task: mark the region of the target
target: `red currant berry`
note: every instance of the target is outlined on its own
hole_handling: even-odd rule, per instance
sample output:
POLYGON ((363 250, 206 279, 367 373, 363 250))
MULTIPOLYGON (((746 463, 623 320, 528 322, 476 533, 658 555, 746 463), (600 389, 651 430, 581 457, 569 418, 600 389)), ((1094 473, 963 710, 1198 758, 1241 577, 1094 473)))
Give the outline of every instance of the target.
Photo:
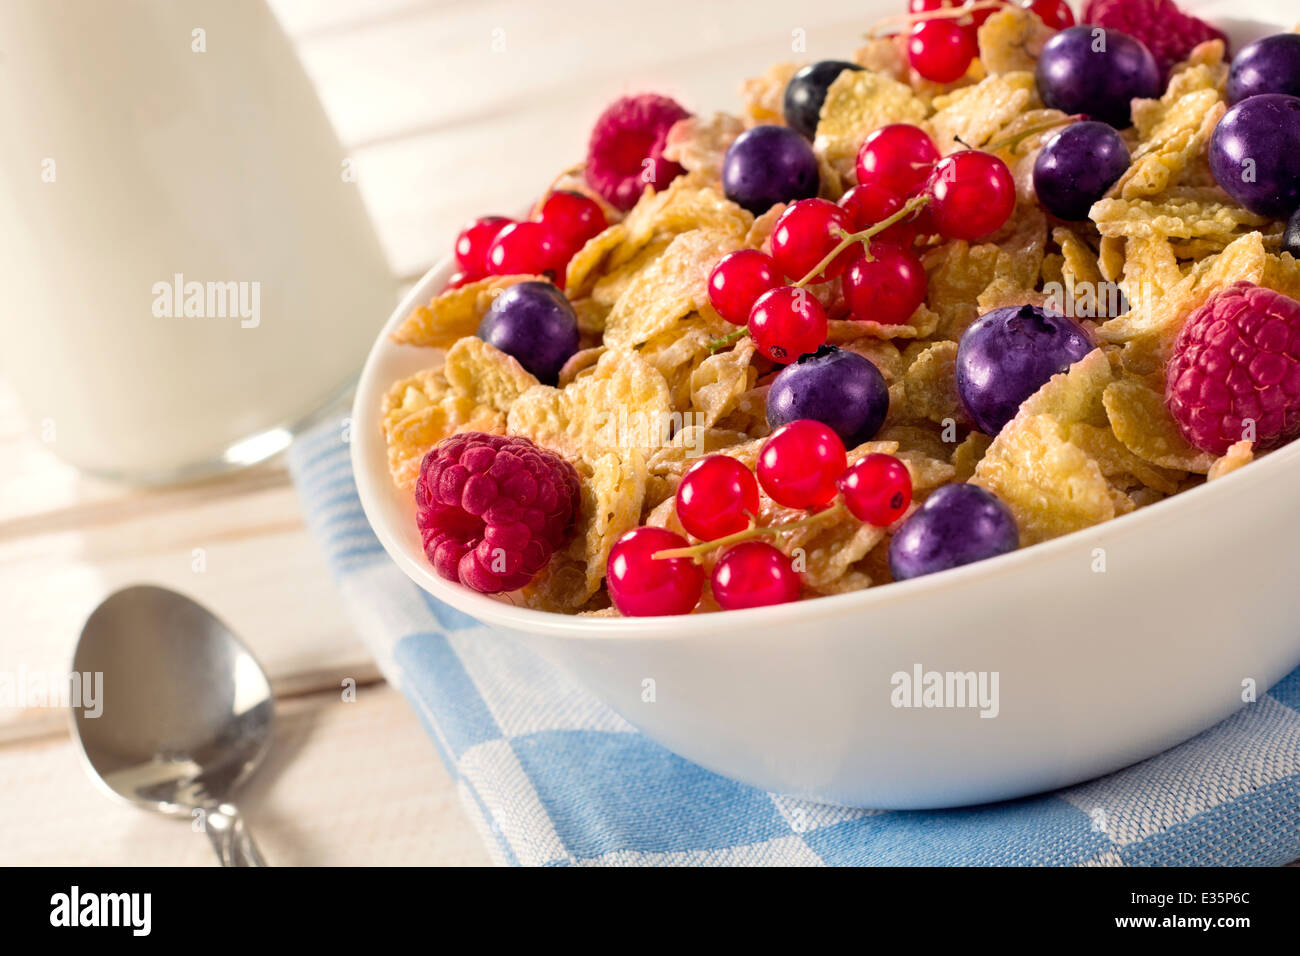
POLYGON ((723 609, 730 610, 786 603, 797 600, 800 590, 799 574, 793 569, 791 559, 769 543, 758 541, 747 541, 726 550, 716 563, 711 580, 713 596, 723 609))
POLYGON ((537 215, 537 220, 549 227, 575 253, 590 239, 604 230, 608 224, 602 207, 589 197, 574 191, 558 191, 549 195, 541 205, 537 215))
POLYGON ((778 363, 790 363, 803 354, 814 352, 825 343, 828 332, 828 322, 825 310, 816 297, 806 289, 789 286, 781 286, 764 293, 755 303, 748 319, 748 328, 758 351, 778 363))
MULTIPOLYGON (((850 219, 844 209, 829 201, 815 198, 797 201, 789 206, 776 221, 772 235, 772 254, 777 264, 788 278, 797 282, 808 275, 842 239, 835 230, 852 231, 850 219)), ((852 258, 852 246, 839 254, 829 265, 809 281, 820 282, 838 277, 852 258)))
POLYGON ((940 83, 951 83, 965 75, 978 51, 978 47, 971 30, 964 28, 951 20, 932 20, 916 24, 911 30, 908 39, 908 57, 910 65, 924 78, 940 83))
POLYGON ((874 453, 862 458, 849 467, 838 480, 837 484, 851 513, 861 521, 880 527, 886 527, 902 517, 912 500, 912 483, 910 473, 903 462, 891 455, 874 453))
POLYGON ((513 220, 498 216, 490 216, 475 220, 465 227, 458 236, 455 245, 455 257, 461 271, 469 278, 478 278, 488 274, 487 253, 492 242, 503 229, 512 224, 513 220))
POLYGON ((782 283, 775 261, 760 251, 745 249, 731 252, 719 259, 708 277, 708 294, 710 303, 722 318, 735 325, 745 325, 755 302, 762 294, 782 283))
POLYGON ((939 152, 932 139, 924 130, 909 124, 891 124, 878 129, 866 137, 859 149, 856 162, 858 183, 879 186, 906 197, 915 194, 925 183, 939 157, 939 152))
POLYGON ((610 596, 620 613, 626 616, 678 615, 688 613, 694 608, 702 593, 704 575, 702 569, 689 558, 654 559, 653 555, 659 551, 689 546, 687 541, 679 535, 666 529, 646 526, 636 528, 623 535, 611 549, 607 565, 606 583, 610 596))
POLYGON ((1065 0, 1033 0, 1029 7, 1030 12, 1036 14, 1049 28, 1060 30, 1074 26, 1076 22, 1071 9, 1065 0))
POLYGON ((445 288, 449 290, 459 288, 474 280, 473 278, 463 271, 457 271, 451 275, 445 288))
POLYGON ((1016 187, 1010 172, 1002 160, 991 154, 975 150, 962 150, 946 157, 936 165, 926 186, 931 198, 928 208, 931 222, 941 235, 949 239, 973 240, 998 230, 1010 218, 1016 204, 1016 187))
POLYGON ((571 252, 547 225, 537 222, 520 222, 508 225, 499 233, 489 246, 486 259, 488 272, 494 275, 540 275, 548 272, 558 276, 562 274, 571 252))
POLYGON ((761 449, 757 466, 757 477, 764 491, 777 503, 791 508, 817 510, 832 502, 837 493, 836 480, 845 471, 847 460, 843 444, 837 433, 821 422, 811 419, 799 419, 781 427, 768 438, 761 449))
MULTIPOLYGON (((838 202, 849 217, 855 231, 861 231, 884 220, 899 211, 905 204, 904 197, 890 189, 874 184, 866 184, 853 187, 838 202)), ((877 234, 876 238, 895 242, 903 246, 909 246, 917 234, 916 212, 913 215, 898 222, 877 234)))
POLYGON ((885 241, 873 241, 870 246, 871 260, 860 254, 846 271, 842 284, 843 292, 850 315, 856 320, 877 322, 883 325, 906 323, 925 300, 928 287, 926 272, 919 258, 910 250, 885 241))
POLYGON ((711 541, 747 529, 758 513, 759 505, 758 485, 752 472, 737 459, 724 455, 712 455, 699 460, 683 476, 676 493, 676 511, 679 521, 689 534, 700 540, 711 541))

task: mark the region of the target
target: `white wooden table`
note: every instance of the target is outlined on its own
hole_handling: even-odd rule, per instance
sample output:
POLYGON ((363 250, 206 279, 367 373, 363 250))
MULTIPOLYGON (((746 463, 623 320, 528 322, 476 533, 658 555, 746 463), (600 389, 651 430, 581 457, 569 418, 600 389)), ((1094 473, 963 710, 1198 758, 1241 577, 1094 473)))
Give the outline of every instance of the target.
MULTIPOLYGON (((488 856, 456 800, 455 787, 401 696, 381 681, 346 620, 327 570, 304 527, 287 473, 279 460, 215 482, 179 489, 139 490, 90 479, 57 460, 24 423, 11 388, 0 378, 0 670, 66 670, 81 622, 104 595, 131 582, 152 582, 174 587, 209 605, 247 640, 271 674, 280 699, 278 735, 271 759, 242 801, 251 826, 271 862, 308 864, 485 863, 488 856), (345 676, 362 684, 356 704, 341 703, 338 687, 345 676), (193 570, 194 548, 205 549, 205 570, 193 570)), ((859 2, 822 3, 811 10, 769 0, 664 0, 646 11, 605 0, 438 2, 434 0, 271 0, 359 173, 358 183, 391 263, 395 286, 408 283, 448 250, 459 224, 476 215, 517 210, 537 195, 559 170, 581 158, 592 119, 617 94, 648 89, 668 93, 695 110, 736 109, 738 81, 778 61, 846 57, 867 24, 859 2)), ((205 840, 180 823, 114 804, 94 789, 79 765, 63 711, 0 709, 0 864, 207 864, 213 861, 205 840)))

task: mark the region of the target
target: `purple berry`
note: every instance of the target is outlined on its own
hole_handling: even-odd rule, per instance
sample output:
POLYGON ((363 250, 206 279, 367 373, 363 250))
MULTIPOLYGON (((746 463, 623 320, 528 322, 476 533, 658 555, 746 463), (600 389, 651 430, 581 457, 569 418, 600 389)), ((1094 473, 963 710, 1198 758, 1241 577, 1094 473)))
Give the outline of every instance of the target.
POLYGON ((1300 96, 1300 33, 1285 33, 1262 38, 1244 47, 1233 59, 1226 87, 1229 103, 1234 105, 1251 96, 1270 93, 1300 96))
POLYGON ((814 138, 822 107, 829 87, 844 70, 860 71, 864 68, 849 61, 825 60, 807 65, 795 73, 785 89, 783 100, 783 112, 786 123, 810 141, 814 138))
POLYGON ((1300 206, 1300 98, 1279 94, 1262 94, 1247 98, 1228 110, 1213 131, 1210 146, 1210 164, 1215 180, 1235 200, 1255 214, 1285 220, 1300 206))
POLYGON ((816 352, 804 355, 777 375, 768 392, 766 406, 768 424, 773 430, 798 419, 812 419, 822 422, 838 434, 847 449, 851 449, 873 438, 883 423, 889 408, 889 391, 883 376, 871 361, 856 353, 825 345, 816 352))
POLYGON ((512 356, 541 382, 555 385, 562 365, 578 350, 579 334, 576 315, 570 303, 559 289, 547 282, 529 281, 510 286, 498 295, 481 321, 476 333, 477 337, 512 356))
POLYGON ((890 540, 889 565, 894 579, 901 581, 979 561, 1015 550, 1019 542, 1018 528, 1010 511, 994 494, 974 484, 958 483, 943 486, 931 494, 920 508, 909 517, 890 540))
POLYGON ((1095 121, 1073 123, 1048 142, 1039 153, 1033 169, 1033 184, 1040 203, 1052 214, 1064 220, 1077 221, 1087 219, 1090 208, 1130 166, 1130 151, 1119 134, 1111 125, 1095 121))
POLYGON ((987 435, 995 435, 1014 417, 1023 401, 1032 395, 1054 375, 1063 372, 1090 352, 1093 347, 1086 330, 1067 317, 1026 304, 995 309, 978 318, 964 333, 959 343, 956 364, 956 382, 963 404, 978 428, 987 435))
POLYGON ((1131 126, 1131 99, 1159 97, 1163 87, 1161 72, 1152 54, 1140 40, 1119 31, 1084 25, 1068 28, 1055 34, 1045 45, 1038 61, 1036 75, 1038 90, 1045 105, 1069 114, 1084 114, 1118 128, 1131 126))
POLYGON ((1282 250, 1289 253, 1295 258, 1300 259, 1300 207, 1290 216, 1284 231, 1282 241, 1282 250))
POLYGON ((761 125, 742 133, 726 151, 722 169, 722 179, 726 197, 756 215, 761 214, 777 203, 816 197, 820 181, 817 159, 810 144, 794 130, 786 126, 761 125))

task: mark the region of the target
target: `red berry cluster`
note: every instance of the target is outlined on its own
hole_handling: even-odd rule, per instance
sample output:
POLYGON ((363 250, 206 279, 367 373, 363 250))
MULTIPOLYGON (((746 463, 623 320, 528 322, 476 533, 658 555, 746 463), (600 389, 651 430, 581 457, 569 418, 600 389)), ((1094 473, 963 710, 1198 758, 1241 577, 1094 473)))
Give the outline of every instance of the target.
POLYGON ((501 216, 482 217, 468 224, 456 238, 455 255, 459 270, 449 281, 449 289, 492 275, 550 275, 562 281, 569 260, 590 239, 605 229, 607 222, 603 209, 596 201, 578 192, 557 191, 549 194, 537 207, 531 220, 518 222, 501 216))
POLYGON ((677 518, 688 534, 703 543, 692 545, 683 537, 664 528, 640 527, 622 536, 610 552, 606 582, 615 605, 625 617, 690 613, 703 592, 704 572, 697 559, 712 550, 723 549, 712 570, 712 594, 722 609, 736 609, 790 602, 800 595, 800 578, 790 557, 771 544, 754 539, 805 525, 810 518, 783 525, 756 527, 760 486, 771 500, 786 507, 818 514, 842 499, 843 507, 856 519, 882 528, 895 522, 908 510, 912 496, 911 477, 904 463, 891 455, 871 454, 848 466, 845 448, 837 434, 823 423, 803 418, 778 429, 762 445, 755 474, 737 459, 724 455, 706 456, 685 473, 678 487, 675 500, 677 518))
POLYGON ((794 201, 774 223, 770 256, 755 250, 738 250, 719 259, 708 278, 708 295, 713 308, 731 324, 746 326, 758 350, 773 361, 787 364, 825 344, 828 331, 827 301, 854 319, 890 325, 906 322, 925 299, 928 280, 913 243, 920 234, 937 234, 946 239, 975 239, 999 229, 1010 217, 1016 201, 1015 184, 1005 164, 992 154, 967 149, 942 158, 926 131, 908 124, 894 124, 872 132, 861 144, 856 165, 858 183, 836 204, 820 198, 794 201), (840 279, 839 299, 825 283, 840 279), (826 289, 815 293, 806 288, 811 285, 826 289))
MULTIPOLYGON (((1000 8, 1012 5, 1009 0, 910 0, 908 7, 910 27, 907 37, 908 63, 924 78, 941 83, 955 82, 965 75, 979 51, 977 34, 979 26, 1000 8)), ((1037 15, 1048 27, 1059 30, 1075 25, 1074 16, 1066 0, 1034 0, 1028 4, 1019 4, 1037 15)))

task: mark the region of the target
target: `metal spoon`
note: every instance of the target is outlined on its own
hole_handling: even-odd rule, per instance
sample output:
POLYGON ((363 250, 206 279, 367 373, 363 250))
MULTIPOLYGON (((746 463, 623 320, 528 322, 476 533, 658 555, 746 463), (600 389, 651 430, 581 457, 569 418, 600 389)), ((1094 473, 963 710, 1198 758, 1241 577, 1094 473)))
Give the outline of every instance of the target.
POLYGON ((188 814, 199 820, 224 866, 262 866, 266 864, 229 797, 257 766, 269 747, 274 701, 266 674, 240 639, 207 609, 177 592, 154 586, 135 586, 116 592, 104 600, 85 622, 74 656, 73 670, 81 675, 102 673, 100 716, 74 707, 73 726, 91 775, 111 794, 143 807, 170 814, 188 814))

